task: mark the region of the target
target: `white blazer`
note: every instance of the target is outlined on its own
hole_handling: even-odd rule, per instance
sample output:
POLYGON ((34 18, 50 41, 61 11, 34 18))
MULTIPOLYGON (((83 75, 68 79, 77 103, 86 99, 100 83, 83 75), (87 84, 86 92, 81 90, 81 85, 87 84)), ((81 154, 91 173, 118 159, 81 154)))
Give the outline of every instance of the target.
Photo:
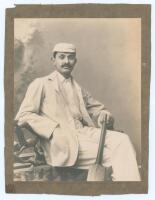
MULTIPOLYGON (((31 127, 40 137, 41 144, 44 151, 45 156, 47 163, 53 166, 72 166, 75 164, 78 154, 78 143, 77 136, 76 132, 77 130, 70 127, 68 121, 73 120, 71 116, 68 115, 66 104, 64 104, 63 98, 58 86, 57 75, 56 71, 51 74, 47 76, 35 79, 29 86, 24 99, 16 116, 16 120, 18 121, 18 125, 22 125, 28 123, 31 127), (54 131, 59 125, 59 131, 54 131)), ((101 111, 105 110, 104 105, 97 101, 93 99, 91 95, 79 86, 75 80, 73 79, 80 103, 80 109, 82 113, 82 117, 89 127, 95 127, 97 119, 101 111)))

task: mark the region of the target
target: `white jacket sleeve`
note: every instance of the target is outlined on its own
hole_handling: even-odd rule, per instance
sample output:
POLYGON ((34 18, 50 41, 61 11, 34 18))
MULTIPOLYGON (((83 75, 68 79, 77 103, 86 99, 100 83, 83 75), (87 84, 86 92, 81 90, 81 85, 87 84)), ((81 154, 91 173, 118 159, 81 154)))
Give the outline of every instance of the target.
POLYGON ((93 121, 97 121, 99 116, 102 113, 100 112, 108 111, 103 104, 98 101, 92 97, 90 93, 84 89, 82 87, 82 93, 83 97, 86 107, 87 110, 90 116, 93 120, 93 121))
POLYGON ((15 120, 19 121, 18 122, 18 125, 22 125, 27 123, 37 134, 47 139, 49 139, 53 132, 56 127, 57 127, 58 123, 50 119, 45 116, 40 115, 40 110, 42 102, 44 98, 44 89, 43 80, 40 78, 36 79, 29 85, 29 86, 24 99, 16 116, 15 120))

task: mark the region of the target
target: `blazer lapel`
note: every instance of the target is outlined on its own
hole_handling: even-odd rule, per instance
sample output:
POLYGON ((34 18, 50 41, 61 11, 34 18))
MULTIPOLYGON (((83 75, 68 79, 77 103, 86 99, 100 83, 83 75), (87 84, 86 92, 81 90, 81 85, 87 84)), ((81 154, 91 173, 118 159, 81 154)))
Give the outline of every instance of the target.
POLYGON ((58 86, 57 76, 57 72, 55 71, 48 76, 48 80, 52 81, 52 85, 54 89, 56 92, 56 93, 60 94, 60 90, 58 86))
POLYGON ((82 94, 81 88, 74 79, 73 79, 75 87, 76 87, 77 93, 80 103, 80 109, 82 113, 82 115, 85 121, 91 126, 95 127, 95 126, 86 109, 82 94))
POLYGON ((61 115, 61 120, 64 121, 65 121, 69 118, 70 114, 68 106, 65 102, 64 95, 63 95, 61 90, 59 84, 57 76, 57 72, 55 70, 53 73, 49 75, 48 79, 51 80, 52 84, 52 86, 54 89, 56 97, 57 107, 57 114, 58 112, 60 117, 61 115))

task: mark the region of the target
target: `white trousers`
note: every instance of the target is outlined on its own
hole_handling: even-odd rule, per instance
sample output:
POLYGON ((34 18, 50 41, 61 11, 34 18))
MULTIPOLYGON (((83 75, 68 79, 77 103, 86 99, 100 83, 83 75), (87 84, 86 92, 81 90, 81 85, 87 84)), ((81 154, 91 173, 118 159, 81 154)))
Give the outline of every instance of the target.
MULTIPOLYGON (((124 133, 113 131, 108 130, 107 133, 105 142, 105 146, 103 156, 103 166, 108 167, 112 166, 112 180, 115 181, 140 181, 140 176, 136 159, 136 155, 132 144, 128 136, 124 133)), ((96 159, 98 149, 101 130, 102 129, 90 127, 83 127, 85 128, 78 129, 79 151, 78 160, 77 158, 76 168, 81 169, 89 169, 90 165, 94 164, 96 159)))

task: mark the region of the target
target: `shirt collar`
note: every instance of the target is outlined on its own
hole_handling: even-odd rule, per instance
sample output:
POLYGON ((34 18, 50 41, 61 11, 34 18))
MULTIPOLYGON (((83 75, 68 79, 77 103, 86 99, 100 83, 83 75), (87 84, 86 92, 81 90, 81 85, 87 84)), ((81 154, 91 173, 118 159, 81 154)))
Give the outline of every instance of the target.
POLYGON ((60 82, 63 83, 69 81, 71 81, 72 77, 71 75, 68 79, 67 77, 67 79, 57 71, 56 72, 57 76, 60 82))

